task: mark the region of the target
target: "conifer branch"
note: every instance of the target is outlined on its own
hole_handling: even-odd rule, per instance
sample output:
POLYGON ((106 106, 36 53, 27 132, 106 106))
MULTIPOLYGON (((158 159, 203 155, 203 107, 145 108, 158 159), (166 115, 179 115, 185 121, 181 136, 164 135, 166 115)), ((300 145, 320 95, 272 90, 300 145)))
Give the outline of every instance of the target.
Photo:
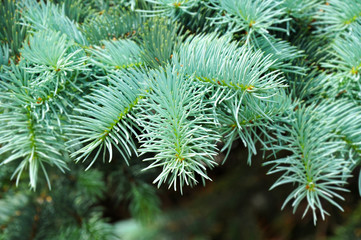
POLYGON ((137 105, 142 96, 142 81, 145 76, 134 70, 135 71, 116 71, 107 77, 108 85, 98 84, 97 88, 89 95, 84 97, 79 106, 74 110, 80 114, 71 116, 72 124, 66 127, 71 137, 68 143, 68 149, 72 149, 82 147, 71 154, 78 161, 82 160, 84 162, 87 158, 92 157, 91 163, 89 164, 88 168, 94 163, 103 149, 103 161, 107 151, 109 154, 109 161, 112 161, 113 149, 113 145, 120 152, 126 162, 133 153, 137 153, 136 147, 132 137, 138 135, 135 130, 137 127, 134 123, 131 111, 135 105, 137 105), (95 157, 91 156, 92 151, 96 151, 95 157))
POLYGON ((144 132, 140 136, 140 142, 143 144, 139 150, 142 153, 151 152, 155 152, 155 156, 145 160, 148 161, 153 161, 146 169, 158 167, 162 167, 162 172, 154 181, 159 186, 166 181, 176 189, 178 184, 181 192, 184 185, 188 185, 192 186, 197 183, 196 174, 203 179, 210 179, 206 174, 206 167, 212 167, 217 164, 213 159, 216 153, 216 144, 220 137, 209 127, 215 124, 206 99, 204 97, 208 89, 198 85, 192 77, 188 78, 185 74, 176 68, 167 65, 165 70, 159 72, 155 71, 148 83, 150 90, 144 99, 139 102, 137 118, 140 126, 144 128, 144 132))

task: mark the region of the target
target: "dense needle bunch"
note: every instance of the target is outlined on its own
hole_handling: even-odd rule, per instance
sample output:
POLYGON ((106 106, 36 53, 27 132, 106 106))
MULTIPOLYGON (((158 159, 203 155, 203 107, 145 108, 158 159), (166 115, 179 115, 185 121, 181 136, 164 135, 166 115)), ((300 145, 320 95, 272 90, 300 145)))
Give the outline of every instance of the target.
POLYGON ((148 82, 149 92, 146 97, 139 104, 139 109, 140 113, 136 115, 139 120, 139 125, 144 128, 144 133, 140 136, 142 145, 140 149, 141 152, 155 152, 155 156, 145 160, 155 161, 146 168, 150 168, 161 166, 163 169, 161 174, 154 180, 159 186, 169 178, 170 185, 174 185, 175 191, 179 182, 181 192, 184 184, 192 186, 197 183, 196 174, 200 175, 203 179, 209 179, 206 173, 206 167, 213 167, 217 163, 212 159, 216 154, 216 148, 215 144, 219 141, 219 135, 210 127, 215 124, 209 102, 205 97, 206 93, 211 90, 196 81, 193 76, 186 76, 181 69, 167 67, 164 72, 151 72, 151 78, 148 82))
MULTIPOLYGON (((71 171, 81 171, 73 162, 86 162, 89 173, 83 172, 85 180, 79 184, 95 198, 99 196, 103 175, 98 164, 99 160, 119 161, 116 174, 123 182, 114 184, 109 176, 108 183, 120 193, 118 200, 130 201, 133 214, 147 220, 142 212, 156 213, 158 204, 154 189, 140 173, 149 172, 159 188, 164 182, 176 190, 210 180, 206 170, 226 161, 233 143, 238 140, 248 149, 248 164, 252 163, 252 156, 262 151, 266 157, 264 165, 270 167, 269 174, 280 173, 280 177, 271 188, 290 183, 294 189, 286 198, 285 204, 290 202, 295 210, 305 201, 305 213, 311 209, 315 222, 319 214, 324 220, 327 202, 343 209, 338 201, 353 170, 359 165, 361 150, 361 79, 361 5, 359 0, 300 1, 276 0, 200 0, 76 1, 20 1, 2 0, 0 8, 1 21, 0 36, 0 143, 1 169, 16 179, 16 184, 30 182, 31 189, 48 184, 57 187, 63 183, 70 188, 74 177, 71 171), (224 159, 216 160, 220 152, 225 152, 224 159), (152 205, 147 205, 143 199, 148 199, 152 205)), ((82 238, 93 237, 89 231, 74 227, 59 238, 82 238)), ((74 217, 82 216, 89 229, 98 227, 99 211, 89 216, 84 210, 74 217)), ((33 195, 16 197, 14 209, 28 201, 33 195)), ((105 239, 112 239, 111 230, 103 232, 105 239)), ((44 195, 42 203, 52 201, 44 195)), ((106 229, 108 224, 99 222, 106 229)), ((62 199, 54 193, 54 198, 62 199)))

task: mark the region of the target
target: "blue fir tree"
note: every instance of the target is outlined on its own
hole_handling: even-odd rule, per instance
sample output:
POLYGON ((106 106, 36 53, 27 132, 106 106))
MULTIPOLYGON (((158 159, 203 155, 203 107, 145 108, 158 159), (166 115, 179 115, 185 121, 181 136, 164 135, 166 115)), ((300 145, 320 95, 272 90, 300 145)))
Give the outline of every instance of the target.
MULTIPOLYGON (((293 189, 284 195, 284 207, 312 215, 315 225, 319 218, 325 220, 330 204, 343 211, 343 192, 348 191, 347 184, 360 163, 361 145, 361 2, 357 0, 203 0, 113 0, 82 0, 24 1, 2 0, 0 7, 0 173, 2 193, 0 197, 0 239, 119 239, 123 233, 104 216, 104 201, 109 200, 112 204, 129 203, 129 213, 145 225, 153 220, 155 215, 160 213, 160 202, 156 188, 165 185, 181 193, 201 182, 205 185, 211 178, 208 172, 222 164, 226 164, 234 143, 240 141, 248 151, 247 162, 250 166, 255 154, 263 154, 265 168, 279 177, 270 189, 290 185, 293 189), (220 153, 225 158, 216 160, 220 153)), ((153 237, 160 236, 153 232, 148 232, 153 237)), ((361 193, 361 174, 359 184, 361 193)))

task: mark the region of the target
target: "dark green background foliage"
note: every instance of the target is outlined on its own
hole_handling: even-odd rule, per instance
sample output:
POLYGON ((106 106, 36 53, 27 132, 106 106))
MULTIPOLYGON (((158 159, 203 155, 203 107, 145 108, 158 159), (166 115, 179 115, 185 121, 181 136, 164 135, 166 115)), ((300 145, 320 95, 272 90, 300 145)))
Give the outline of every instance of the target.
POLYGON ((0 12, 0 239, 315 239, 361 239, 359 190, 361 185, 359 170, 361 150, 361 0, 355 0, 114 0, 83 0, 25 1, 1 0, 0 12))

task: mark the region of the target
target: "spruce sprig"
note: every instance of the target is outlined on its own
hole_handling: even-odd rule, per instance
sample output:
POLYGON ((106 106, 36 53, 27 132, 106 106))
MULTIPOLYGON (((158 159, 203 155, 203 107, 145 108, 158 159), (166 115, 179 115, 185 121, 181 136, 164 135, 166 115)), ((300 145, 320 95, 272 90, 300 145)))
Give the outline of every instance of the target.
POLYGON ((169 187, 173 186, 176 191, 178 185, 181 192, 184 185, 188 185, 193 186, 198 182, 197 175, 201 177, 202 181, 209 178, 206 173, 206 167, 211 168, 217 164, 213 159, 216 154, 216 144, 219 140, 219 136, 210 126, 214 125, 214 121, 209 102, 204 96, 209 89, 195 80, 193 76, 187 76, 182 70, 175 67, 168 66, 162 71, 154 71, 147 83, 150 90, 146 97, 140 101, 138 107, 137 120, 143 129, 143 133, 139 136, 141 144, 140 153, 155 152, 154 157, 150 157, 144 160, 153 162, 146 169, 158 167, 162 167, 162 171, 154 181, 159 186, 163 183, 168 181, 169 187))
POLYGON ((0 130, 1 138, 0 142, 1 146, 0 151, 0 155, 12 153, 2 161, 1 165, 7 164, 13 162, 19 162, 17 167, 12 176, 12 178, 16 176, 17 185, 24 170, 29 170, 30 187, 35 189, 38 181, 39 169, 43 172, 50 188, 50 182, 46 168, 46 164, 58 167, 63 173, 67 168, 66 162, 67 160, 66 153, 63 152, 64 146, 64 141, 60 138, 59 128, 46 128, 37 113, 37 104, 35 99, 29 94, 30 84, 34 78, 34 74, 27 73, 23 64, 17 66, 13 64, 11 68, 14 73, 10 72, 8 76, 1 76, 5 81, 0 86, 1 90, 0 94, 1 110, 0 121, 1 119, 0 130))
POLYGON ((269 32, 270 30, 275 31, 285 31, 285 29, 277 26, 290 20, 289 18, 285 17, 285 9, 282 5, 283 1, 267 0, 242 0, 238 1, 230 0, 210 0, 208 6, 217 11, 217 15, 211 18, 213 24, 226 25, 228 33, 245 33, 246 42, 249 43, 250 39, 257 33, 265 37, 269 32))
POLYGON ((92 93, 84 97, 78 108, 75 109, 76 115, 71 116, 72 124, 67 126, 66 129, 71 137, 68 142, 68 149, 76 149, 71 155, 77 161, 83 161, 92 158, 88 168, 96 161, 103 150, 102 156, 104 161, 107 153, 109 161, 112 161, 113 147, 117 149, 127 163, 129 157, 138 152, 133 138, 138 135, 136 130, 137 126, 134 123, 134 117, 132 117, 132 112, 133 108, 142 98, 141 94, 143 89, 141 80, 144 80, 145 75, 135 71, 117 71, 107 76, 106 84, 99 83, 92 93), (90 154, 95 151, 95 156, 90 154))

